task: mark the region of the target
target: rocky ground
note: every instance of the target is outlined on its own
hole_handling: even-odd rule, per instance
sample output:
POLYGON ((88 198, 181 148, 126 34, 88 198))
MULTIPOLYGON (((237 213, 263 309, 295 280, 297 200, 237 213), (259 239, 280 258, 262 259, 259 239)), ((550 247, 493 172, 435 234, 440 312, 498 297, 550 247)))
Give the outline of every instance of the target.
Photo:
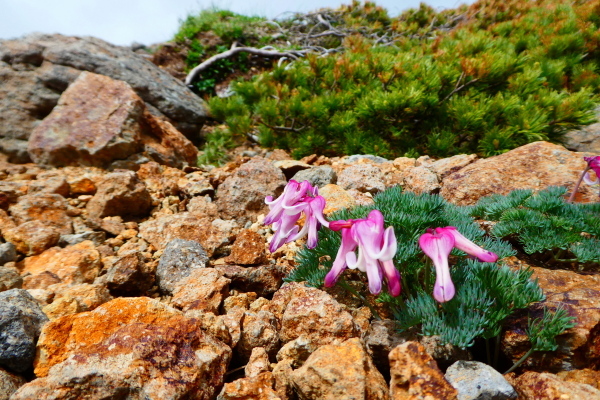
MULTIPOLYGON (((489 159, 466 154, 438 160, 425 157, 389 160, 364 155, 330 158, 314 155, 295 162, 284 151, 245 146, 232 152, 233 161, 219 168, 193 166, 197 152, 176 121, 166 113, 176 108, 177 99, 163 99, 161 113, 142 94, 149 91, 97 69, 68 70, 75 76, 60 90, 49 89, 40 69, 53 70, 82 54, 83 43, 59 38, 75 49, 63 54, 44 41, 0 42, 0 72, 26 83, 45 86, 51 106, 44 116, 29 111, 17 87, 0 84, 4 102, 22 113, 23 126, 1 132, 6 155, 0 159, 0 399, 482 399, 584 399, 600 399, 600 275, 531 266, 546 295, 545 305, 563 304, 578 324, 559 338, 559 351, 534 355, 519 371, 504 376, 479 361, 478 350, 466 351, 442 345, 435 338, 396 333, 385 309, 379 310, 384 320, 375 319, 368 308, 337 288, 322 290, 282 280, 294 265, 294 256, 303 243, 289 243, 273 254, 267 250, 272 231, 261 223, 268 210, 263 202, 266 195, 279 195, 288 179, 310 180, 327 200, 326 215, 341 208, 370 203, 373 195, 395 184, 418 193, 438 193, 455 204, 472 204, 484 196, 520 188, 542 189, 556 184, 572 188, 586 164, 582 158, 593 154, 574 152, 547 142, 536 142, 489 159)), ((505 361, 517 361, 527 350, 526 317, 516 317, 501 337, 505 361)), ((575 201, 597 201, 597 191, 584 185, 575 201)), ((528 266, 526 257, 517 256, 508 261, 515 266, 528 266)), ((159 75, 144 59, 138 67, 159 75)))

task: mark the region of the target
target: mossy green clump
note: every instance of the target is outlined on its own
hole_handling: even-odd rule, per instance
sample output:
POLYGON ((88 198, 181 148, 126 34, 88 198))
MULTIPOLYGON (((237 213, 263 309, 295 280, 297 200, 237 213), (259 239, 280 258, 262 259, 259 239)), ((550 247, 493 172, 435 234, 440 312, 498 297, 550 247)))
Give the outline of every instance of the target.
MULTIPOLYGON (((242 141, 252 134, 262 146, 287 149, 297 158, 315 153, 331 156, 361 153, 374 154, 389 158, 422 154, 443 157, 459 153, 477 153, 484 156, 492 156, 537 140, 560 142, 565 132, 576 127, 592 123, 599 85, 600 19, 595 17, 600 1, 564 4, 557 0, 526 0, 494 1, 481 0, 472 6, 438 12, 425 5, 393 17, 372 3, 353 3, 336 10, 323 10, 319 15, 327 22, 316 26, 278 20, 278 30, 294 48, 314 49, 303 59, 283 62, 271 70, 233 84, 234 95, 225 99, 214 97, 209 100, 211 112, 229 126, 231 137, 242 141), (304 41, 290 39, 291 34, 299 35, 304 41)), ((269 42, 285 50, 284 42, 274 39, 269 42)))

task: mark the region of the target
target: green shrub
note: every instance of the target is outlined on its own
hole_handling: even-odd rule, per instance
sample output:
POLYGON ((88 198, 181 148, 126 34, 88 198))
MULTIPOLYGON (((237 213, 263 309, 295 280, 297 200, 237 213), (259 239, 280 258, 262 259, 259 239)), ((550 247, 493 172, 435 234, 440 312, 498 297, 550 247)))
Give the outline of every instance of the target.
MULTIPOLYGON (((233 103, 224 119, 225 123, 242 118, 250 122, 250 129, 258 133, 260 145, 287 149, 296 157, 317 153, 331 156, 358 153, 369 153, 391 158, 408 154, 429 154, 441 157, 466 152, 476 152, 484 156, 495 155, 536 140, 560 142, 567 130, 594 122, 593 109, 597 100, 599 50, 600 37, 596 20, 585 13, 592 5, 562 4, 558 0, 522 1, 507 2, 481 1, 469 7, 437 13, 425 4, 391 19, 383 9, 372 4, 355 2, 329 13, 331 26, 348 35, 342 40, 335 36, 343 51, 322 56, 313 54, 233 85, 235 95, 224 101, 233 103)), ((208 101, 213 112, 223 107, 223 100, 214 98, 208 101)), ((234 138, 243 139, 237 132, 231 132, 234 138)))

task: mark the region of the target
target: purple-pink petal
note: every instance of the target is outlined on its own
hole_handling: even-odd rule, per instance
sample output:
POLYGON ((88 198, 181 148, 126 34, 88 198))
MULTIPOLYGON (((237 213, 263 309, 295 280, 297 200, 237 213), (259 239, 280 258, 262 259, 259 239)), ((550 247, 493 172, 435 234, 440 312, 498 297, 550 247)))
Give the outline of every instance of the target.
POLYGON ((341 244, 331 269, 328 273, 325 278, 325 286, 328 287, 334 286, 341 274, 347 267, 346 258, 346 254, 354 252, 358 244, 354 240, 350 231, 350 229, 342 229, 341 234, 342 237, 341 244))
POLYGON ((486 250, 477 245, 462 235, 455 227, 450 226, 445 228, 436 228, 436 232, 446 231, 453 235, 455 240, 455 247, 460 250, 476 258, 480 261, 485 262, 497 262, 498 257, 495 253, 486 250))
POLYGON ((419 239, 419 244, 424 253, 431 258, 436 270, 436 278, 433 295, 436 300, 440 302, 445 302, 451 300, 455 293, 455 289, 450 276, 448 261, 449 254, 454 246, 455 242, 454 236, 446 230, 437 231, 433 234, 428 232, 422 235, 419 239))

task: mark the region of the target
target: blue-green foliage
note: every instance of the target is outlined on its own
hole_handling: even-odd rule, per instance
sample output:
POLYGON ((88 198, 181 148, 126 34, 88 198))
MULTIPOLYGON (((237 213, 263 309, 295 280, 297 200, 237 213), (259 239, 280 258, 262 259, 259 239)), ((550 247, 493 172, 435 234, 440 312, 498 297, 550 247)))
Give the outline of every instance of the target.
MULTIPOLYGON (((383 292, 378 299, 389 303, 401 329, 419 326, 423 335, 439 335, 443 341, 465 348, 471 346, 477 337, 490 338, 499 335, 504 320, 516 309, 526 308, 529 304, 543 299, 542 291, 535 281, 530 280, 532 270, 513 270, 502 264, 484 263, 468 258, 459 250, 452 250, 452 277, 457 290, 455 297, 450 301, 439 305, 433 298, 434 271, 418 246, 418 238, 428 228, 455 226, 465 236, 485 248, 498 254, 500 259, 516 254, 507 242, 493 237, 487 237, 469 214, 473 209, 453 205, 436 195, 418 195, 409 192, 403 193, 399 187, 393 187, 376 196, 372 207, 361 206, 350 210, 342 210, 331 216, 330 220, 364 218, 373 209, 380 210, 384 216, 386 226, 393 226, 398 242, 398 249, 394 262, 402 277, 402 296, 395 299, 383 292)), ((319 243, 314 250, 304 249, 298 253, 296 269, 287 277, 287 281, 303 281, 312 286, 320 287, 335 258, 341 242, 341 233, 323 229, 319 232, 319 243)))
POLYGON ((516 240, 527 254, 542 254, 552 257, 549 261, 575 263, 579 269, 596 268, 600 260, 600 203, 592 204, 567 203, 565 199, 566 187, 552 187, 534 194, 531 190, 516 190, 505 196, 495 195, 481 199, 473 208, 471 212, 473 216, 497 222, 491 230, 492 237, 516 240))

